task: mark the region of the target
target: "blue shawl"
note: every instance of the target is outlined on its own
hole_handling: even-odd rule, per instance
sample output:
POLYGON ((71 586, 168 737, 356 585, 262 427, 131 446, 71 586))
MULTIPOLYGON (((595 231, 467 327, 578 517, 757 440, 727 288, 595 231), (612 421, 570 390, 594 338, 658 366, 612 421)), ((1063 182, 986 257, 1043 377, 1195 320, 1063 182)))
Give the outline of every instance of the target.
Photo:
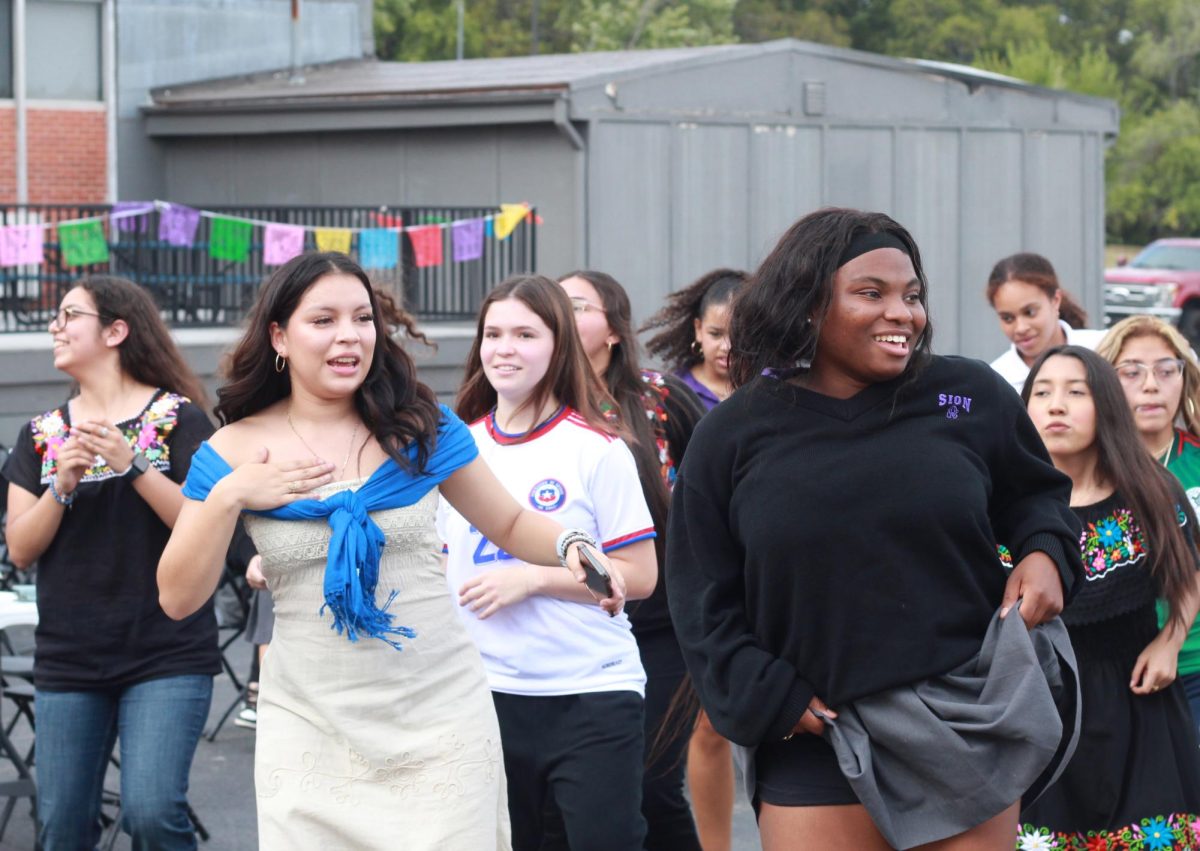
MULTIPOLYGON (((403 469, 390 457, 356 490, 342 490, 326 498, 301 500, 272 510, 251 513, 286 520, 327 518, 332 530, 323 585, 325 602, 320 611, 330 610, 334 618, 331 628, 355 642, 361 633, 384 641, 399 650, 401 645, 389 635, 415 638, 415 632, 408 627, 392 625, 393 615, 387 611, 397 592, 393 591, 381 608, 374 600, 381 554, 387 539, 368 513, 372 511, 414 505, 431 489, 478 456, 478 448, 468 428, 452 411, 441 405, 442 420, 439 424, 436 443, 422 471, 414 473, 403 469)), ((182 494, 190 499, 204 500, 218 481, 233 471, 231 466, 205 441, 193 456, 182 494)), ((415 467, 416 445, 411 445, 406 452, 415 467)))

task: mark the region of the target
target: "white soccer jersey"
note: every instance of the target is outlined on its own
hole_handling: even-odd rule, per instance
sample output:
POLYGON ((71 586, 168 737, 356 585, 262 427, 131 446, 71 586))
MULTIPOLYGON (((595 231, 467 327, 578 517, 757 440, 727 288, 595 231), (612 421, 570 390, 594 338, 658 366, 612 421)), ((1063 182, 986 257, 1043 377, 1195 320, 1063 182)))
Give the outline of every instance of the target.
MULTIPOLYGON (((566 408, 523 440, 500 432, 491 414, 470 426, 482 456, 503 485, 521 505, 547 514, 567 528, 580 528, 592 534, 606 552, 655 536, 632 454, 624 442, 594 429, 574 410, 566 408)), ((481 620, 469 608, 459 607, 459 614, 480 650, 492 690, 514 694, 548 696, 622 690, 644 693, 645 675, 626 614, 613 618, 597 606, 536 595, 481 620)), ((458 589, 469 578, 495 568, 522 564, 484 537, 443 499, 438 514, 438 528, 447 549, 447 582, 457 604, 458 589)))

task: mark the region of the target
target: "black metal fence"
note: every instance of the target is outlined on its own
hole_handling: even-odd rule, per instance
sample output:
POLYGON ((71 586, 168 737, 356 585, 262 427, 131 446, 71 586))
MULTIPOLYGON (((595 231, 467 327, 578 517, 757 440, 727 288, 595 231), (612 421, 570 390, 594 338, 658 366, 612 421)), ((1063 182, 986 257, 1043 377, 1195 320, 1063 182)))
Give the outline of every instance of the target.
MULTIPOLYGON (((108 263, 66 267, 56 228, 45 227, 42 263, 0 267, 0 332, 43 330, 71 283, 87 273, 106 273, 128 277, 151 291, 168 322, 177 328, 233 325, 242 321, 259 287, 273 269, 263 263, 263 227, 253 227, 249 255, 242 261, 215 260, 209 253, 209 218, 202 218, 191 246, 179 247, 158 239, 158 210, 123 228, 107 218, 103 221, 109 249, 108 263)), ((395 268, 367 270, 378 286, 390 292, 422 320, 472 319, 487 292, 508 275, 536 271, 536 211, 532 211, 505 240, 497 240, 488 228, 480 258, 455 262, 449 228, 443 228, 443 263, 417 268, 414 248, 406 233, 399 238, 399 264, 395 268)), ((319 228, 361 229, 438 224, 489 217, 498 213, 495 207, 204 206, 206 212, 255 221, 319 228)), ((0 205, 0 226, 28 224, 48 225, 91 217, 105 217, 114 210, 111 205, 0 205)), ((313 232, 305 234, 305 250, 315 249, 313 232)))

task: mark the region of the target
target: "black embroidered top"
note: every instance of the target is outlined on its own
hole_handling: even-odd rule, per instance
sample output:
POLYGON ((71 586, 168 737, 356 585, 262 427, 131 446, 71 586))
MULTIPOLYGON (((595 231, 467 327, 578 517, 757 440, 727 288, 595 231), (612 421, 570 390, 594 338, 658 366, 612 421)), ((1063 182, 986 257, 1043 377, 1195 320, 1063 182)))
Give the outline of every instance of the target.
MULTIPOLYGON (((1094 623, 1123 615, 1142 607, 1152 607, 1159 592, 1151 571, 1153 554, 1149 552, 1141 526, 1118 492, 1095 504, 1072 508, 1082 523, 1080 545, 1083 564, 1083 579, 1077 593, 1061 615, 1068 626, 1094 623)), ((1185 513, 1181 508, 1178 513, 1179 521, 1189 541, 1194 537, 1185 513)), ((1178 487, 1180 506, 1185 498, 1182 489, 1178 487)))
MULTIPOLYGON (((51 544, 38 560, 38 612, 34 676, 36 688, 50 690, 83 690, 123 686, 167 675, 214 674, 219 671, 215 621, 211 601, 190 617, 178 622, 168 618, 158 605, 157 564, 171 532, 134 488, 133 483, 98 459, 81 480, 51 544)), ((194 451, 214 430, 201 409, 182 396, 159 390, 137 417, 115 424, 156 469, 182 485, 194 451)), ((65 406, 39 415, 23 427, 2 474, 8 482, 40 497, 57 471, 57 452, 70 433, 69 409, 65 406)))

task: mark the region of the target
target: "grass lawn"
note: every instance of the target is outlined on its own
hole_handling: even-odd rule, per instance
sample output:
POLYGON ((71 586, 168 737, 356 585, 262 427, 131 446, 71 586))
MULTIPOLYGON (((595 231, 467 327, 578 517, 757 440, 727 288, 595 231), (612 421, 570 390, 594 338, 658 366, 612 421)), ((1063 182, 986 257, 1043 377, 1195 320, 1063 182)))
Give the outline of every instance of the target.
POLYGON ((1106 269, 1117 266, 1117 258, 1123 256, 1130 260, 1141 250, 1142 246, 1132 245, 1106 245, 1104 253, 1104 265, 1106 269))

